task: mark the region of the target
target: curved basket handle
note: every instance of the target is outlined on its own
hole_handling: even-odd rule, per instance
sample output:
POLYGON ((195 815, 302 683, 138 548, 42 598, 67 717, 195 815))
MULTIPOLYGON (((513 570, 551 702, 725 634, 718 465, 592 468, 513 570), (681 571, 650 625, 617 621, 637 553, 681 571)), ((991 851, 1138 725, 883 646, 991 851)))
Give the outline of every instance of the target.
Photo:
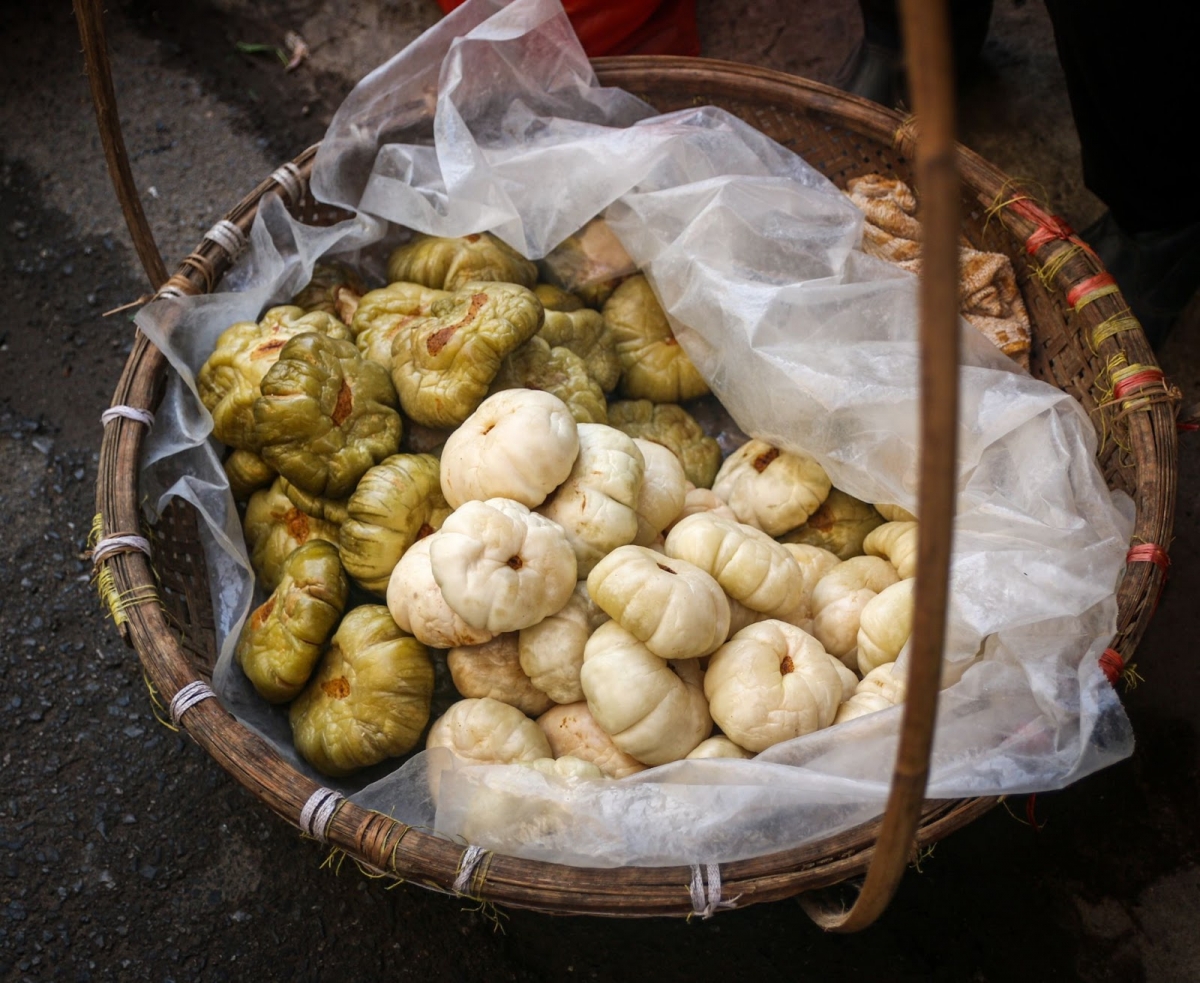
POLYGON ((164 263, 146 218, 131 172, 121 129, 112 79, 100 0, 72 0, 85 57, 86 67, 96 113, 98 126, 111 178, 136 250, 153 289, 161 287, 168 279, 164 263))
POLYGON ((945 630, 952 523, 955 508, 958 383, 958 282, 959 190, 955 159, 953 82, 946 0, 901 0, 907 71, 915 110, 921 121, 917 144, 915 173, 922 206, 922 273, 919 286, 921 374, 920 395, 921 430, 918 511, 920 522, 915 610, 905 708, 890 793, 874 854, 860 893, 849 911, 821 894, 803 896, 800 903, 816 924, 830 931, 853 932, 867 927, 886 909, 911 859, 927 782, 940 679, 945 630))

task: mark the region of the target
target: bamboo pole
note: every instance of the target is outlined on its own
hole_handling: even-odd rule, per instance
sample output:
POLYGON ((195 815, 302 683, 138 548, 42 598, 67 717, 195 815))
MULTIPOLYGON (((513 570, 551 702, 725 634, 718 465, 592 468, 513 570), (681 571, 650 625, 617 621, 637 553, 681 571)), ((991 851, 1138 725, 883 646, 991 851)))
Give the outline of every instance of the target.
POLYGON ((959 190, 955 159, 953 80, 946 0, 903 0, 900 4, 910 91, 919 123, 915 171, 923 231, 922 272, 919 288, 921 374, 920 396, 921 432, 918 510, 921 519, 913 632, 905 708, 890 793, 873 860, 855 904, 845 912, 822 897, 808 896, 800 900, 817 925, 834 932, 854 932, 869 926, 889 904, 912 857, 927 782, 935 722, 945 630, 952 523, 955 507, 958 382, 958 282, 959 190))

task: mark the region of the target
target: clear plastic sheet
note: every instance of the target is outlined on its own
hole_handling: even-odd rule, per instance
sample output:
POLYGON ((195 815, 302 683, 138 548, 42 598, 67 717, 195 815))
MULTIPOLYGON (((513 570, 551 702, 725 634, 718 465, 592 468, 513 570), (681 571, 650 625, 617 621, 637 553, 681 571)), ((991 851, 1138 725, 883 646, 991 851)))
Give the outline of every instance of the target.
MULTIPOLYGON (((198 507, 204 520, 221 652, 215 684, 223 703, 303 771, 383 813, 484 847, 529 858, 592 866, 721 862, 785 849, 870 819, 883 810, 895 747, 899 707, 773 747, 751 761, 680 761, 615 782, 566 783, 527 769, 465 765, 443 752, 424 752, 343 783, 320 779, 293 752, 285 714, 259 701, 232 660, 232 647, 254 593, 236 514, 192 381, 222 329, 294 294, 326 254, 375 269, 405 228, 449 236, 489 229, 534 260, 600 213, 654 285, 682 344, 745 432, 817 456, 838 486, 858 498, 915 507, 918 360, 914 278, 858 251, 862 217, 829 181, 790 152, 725 112, 707 107, 661 116, 627 93, 599 87, 557 0, 470 0, 403 52, 364 79, 337 113, 317 159, 312 185, 316 197, 354 211, 356 217, 328 230, 301 226, 272 196, 261 207, 248 250, 214 296, 155 302, 136 320, 177 369, 150 440, 142 480, 153 510, 180 494, 198 507)), ((1068 395, 1021 372, 964 323, 960 441, 947 678, 958 680, 942 692, 929 793, 936 797, 1012 794, 1060 787, 1131 753, 1132 737, 1126 716, 1096 662, 1116 627, 1116 588, 1131 530, 1128 499, 1110 494, 1094 462, 1096 437, 1088 417, 1068 395)))

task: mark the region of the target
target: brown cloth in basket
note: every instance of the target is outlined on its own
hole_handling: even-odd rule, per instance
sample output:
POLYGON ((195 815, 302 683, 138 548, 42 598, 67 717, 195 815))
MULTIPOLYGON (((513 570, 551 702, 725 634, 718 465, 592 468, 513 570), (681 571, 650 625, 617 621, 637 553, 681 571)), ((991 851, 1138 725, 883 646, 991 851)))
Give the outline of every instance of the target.
MULTIPOLYGON (((960 252, 960 313, 996 347, 1028 369, 1030 346, 1030 322, 1008 257, 1002 254, 981 252, 962 242, 960 252)), ((921 226, 915 216, 916 200, 912 191, 902 180, 871 174, 849 180, 847 195, 865 215, 863 249, 868 254, 886 260, 914 273, 919 273, 921 226)))

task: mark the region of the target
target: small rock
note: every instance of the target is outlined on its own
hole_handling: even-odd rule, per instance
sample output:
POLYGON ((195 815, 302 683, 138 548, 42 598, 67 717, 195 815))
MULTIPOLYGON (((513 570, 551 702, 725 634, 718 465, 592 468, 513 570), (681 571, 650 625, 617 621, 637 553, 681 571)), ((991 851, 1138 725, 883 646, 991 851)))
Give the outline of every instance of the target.
POLYGON ((54 445, 53 439, 43 436, 33 437, 31 441, 32 446, 42 454, 48 456, 52 452, 54 445))
POLYGON ((116 888, 116 884, 115 880, 109 871, 107 869, 100 871, 99 878, 100 883, 110 890, 116 888))

